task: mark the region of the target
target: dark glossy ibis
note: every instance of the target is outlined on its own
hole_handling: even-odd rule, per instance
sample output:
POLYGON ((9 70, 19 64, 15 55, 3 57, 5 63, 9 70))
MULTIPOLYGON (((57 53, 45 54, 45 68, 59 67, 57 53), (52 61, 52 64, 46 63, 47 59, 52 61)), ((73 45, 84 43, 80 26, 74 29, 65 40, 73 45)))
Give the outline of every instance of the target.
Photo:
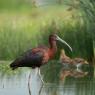
MULTIPOLYGON (((42 83, 44 83, 44 81, 42 79, 40 72, 40 67, 45 64, 48 63, 49 60, 53 59, 57 51, 57 45, 56 44, 57 40, 61 41, 63 43, 68 46, 71 51, 72 51, 72 49, 65 41, 60 38, 55 34, 53 34, 49 36, 49 42, 50 46, 48 47, 44 46, 40 46, 36 48, 31 49, 27 51, 21 56, 19 57, 14 61, 10 64, 10 67, 14 70, 19 67, 32 67, 32 69, 38 68, 36 75, 38 73, 41 79, 42 83)), ((29 77, 30 79, 30 76, 29 77)))
POLYGON ((65 41, 60 38, 55 34, 53 34, 49 36, 49 41, 50 47, 40 46, 36 48, 31 49, 25 52, 23 55, 19 57, 14 61, 10 64, 10 67, 14 70, 19 67, 32 67, 34 70, 36 67, 41 68, 39 67, 45 64, 50 60, 53 59, 53 58, 55 55, 57 51, 57 47, 56 42, 58 40, 62 42, 68 46, 71 51, 72 51, 72 49, 65 41))

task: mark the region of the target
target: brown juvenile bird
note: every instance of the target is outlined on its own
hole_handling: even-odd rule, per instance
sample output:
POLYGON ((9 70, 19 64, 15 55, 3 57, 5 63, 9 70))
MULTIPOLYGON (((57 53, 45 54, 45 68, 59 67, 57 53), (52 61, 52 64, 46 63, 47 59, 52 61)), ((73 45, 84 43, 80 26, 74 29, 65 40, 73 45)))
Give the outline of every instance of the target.
POLYGON ((81 58, 76 58, 72 59, 66 55, 64 50, 62 49, 61 51, 60 60, 63 66, 60 73, 60 79, 62 80, 66 78, 67 76, 71 76, 76 78, 83 77, 89 73, 87 72, 82 71, 81 67, 83 66, 81 65, 87 64, 89 63, 85 60, 81 58))
POLYGON ((62 64, 67 63, 72 63, 72 59, 66 55, 64 50, 62 48, 60 56, 60 60, 62 64))

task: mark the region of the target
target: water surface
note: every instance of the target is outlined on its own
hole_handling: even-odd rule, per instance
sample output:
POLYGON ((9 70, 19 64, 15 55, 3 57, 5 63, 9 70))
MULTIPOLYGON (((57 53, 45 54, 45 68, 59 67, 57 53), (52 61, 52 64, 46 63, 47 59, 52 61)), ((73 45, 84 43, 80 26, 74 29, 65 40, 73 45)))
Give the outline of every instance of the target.
MULTIPOLYGON (((55 75, 51 73, 51 71, 50 69, 47 73, 49 74, 46 75, 46 72, 41 70, 42 75, 43 74, 45 73, 44 78, 43 78, 45 82, 47 82, 43 87, 41 91, 40 95, 95 95, 95 89, 94 91, 95 85, 94 76, 93 78, 91 77, 77 78, 67 77, 65 80, 65 82, 59 82, 59 80, 55 78, 57 78, 57 73, 55 68, 55 75), (56 81, 58 80, 58 82, 56 81), (46 77, 48 78, 45 78, 46 77)), ((28 85, 28 78, 29 74, 31 71, 31 69, 27 68, 21 68, 15 71, 13 71, 8 67, 8 63, 7 66, 4 62, 4 64, 0 65, 0 95, 29 95, 28 87, 27 83, 28 85)), ((32 70, 31 83, 30 81, 31 91, 32 95, 39 95, 39 91, 41 87, 41 83, 42 84, 40 79, 38 75, 37 77, 35 74, 35 72, 36 71, 32 70)))

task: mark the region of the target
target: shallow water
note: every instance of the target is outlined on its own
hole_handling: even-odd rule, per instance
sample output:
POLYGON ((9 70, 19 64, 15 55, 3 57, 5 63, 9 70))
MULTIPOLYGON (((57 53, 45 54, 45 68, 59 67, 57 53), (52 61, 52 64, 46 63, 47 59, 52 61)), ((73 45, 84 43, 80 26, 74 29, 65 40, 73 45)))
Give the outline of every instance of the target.
MULTIPOLYGON (((79 78, 75 78, 67 77, 63 85, 63 82, 55 82, 53 81, 51 82, 47 80, 47 83, 42 87, 40 95, 95 95, 95 89, 94 91, 95 85, 94 76, 93 78, 91 77, 79 78)), ((7 67, 6 70, 2 70, 5 69, 4 67, 0 66, 1 70, 0 68, 0 74, 3 76, 0 76, 0 95, 29 95, 28 82, 28 78, 29 74, 31 71, 31 69, 23 68, 21 68, 21 70, 22 71, 17 70, 17 72, 19 71, 20 73, 19 75, 19 73, 14 73, 14 74, 10 76, 9 72, 7 75, 7 73, 9 69, 7 67)), ((31 91, 31 95, 39 95, 39 91, 41 87, 41 83, 42 84, 40 79, 38 75, 35 75, 35 71, 33 70, 32 69, 32 73, 30 85, 31 91)), ((10 70, 12 74, 13 72, 15 72, 10 70)), ((53 77, 54 77, 54 75, 50 76, 53 77)), ((45 80, 44 77, 43 79, 45 80)))

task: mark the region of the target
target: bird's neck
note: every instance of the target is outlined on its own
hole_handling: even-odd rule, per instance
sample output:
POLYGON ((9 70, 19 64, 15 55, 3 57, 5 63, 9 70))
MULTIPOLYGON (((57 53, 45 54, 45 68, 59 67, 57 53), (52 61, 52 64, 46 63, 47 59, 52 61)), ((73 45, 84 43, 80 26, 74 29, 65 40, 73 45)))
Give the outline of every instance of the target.
POLYGON ((50 58, 53 58, 54 57, 56 52, 57 52, 57 48, 56 41, 51 41, 53 42, 50 42, 49 55, 50 58))
POLYGON ((57 49, 56 41, 51 41, 50 44, 50 49, 56 53, 57 49))

